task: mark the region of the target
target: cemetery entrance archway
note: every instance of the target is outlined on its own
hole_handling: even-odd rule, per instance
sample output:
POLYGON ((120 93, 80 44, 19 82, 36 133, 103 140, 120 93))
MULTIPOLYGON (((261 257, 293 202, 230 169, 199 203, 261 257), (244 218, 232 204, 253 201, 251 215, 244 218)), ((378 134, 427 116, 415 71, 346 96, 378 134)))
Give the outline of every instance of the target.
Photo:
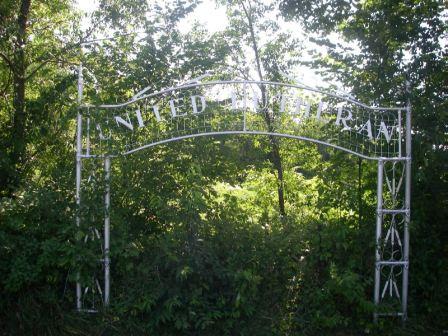
POLYGON ((411 160, 411 105, 399 107, 368 106, 344 94, 331 93, 301 85, 263 81, 232 80, 220 81, 194 82, 148 94, 145 89, 125 103, 110 105, 82 104, 83 88, 82 65, 79 69, 76 162, 76 202, 77 206, 76 225, 80 225, 83 218, 81 214, 83 187, 91 177, 82 172, 90 160, 103 161, 104 173, 104 221, 102 234, 95 228, 92 235, 101 246, 102 254, 100 258, 105 280, 95 279, 92 286, 81 282, 79 275, 76 287, 76 306, 79 311, 88 311, 92 309, 83 305, 83 297, 96 288, 101 294, 103 303, 106 307, 110 301, 110 181, 111 158, 128 155, 153 146, 189 138, 230 134, 245 134, 283 137, 307 141, 334 148, 377 163, 377 202, 375 240, 376 244, 374 272, 374 303, 379 307, 386 298, 398 302, 402 308, 398 311, 383 312, 379 308, 375 314, 375 319, 382 315, 397 315, 406 320, 408 291, 411 160), (308 125, 318 125, 319 132, 310 135, 308 125))

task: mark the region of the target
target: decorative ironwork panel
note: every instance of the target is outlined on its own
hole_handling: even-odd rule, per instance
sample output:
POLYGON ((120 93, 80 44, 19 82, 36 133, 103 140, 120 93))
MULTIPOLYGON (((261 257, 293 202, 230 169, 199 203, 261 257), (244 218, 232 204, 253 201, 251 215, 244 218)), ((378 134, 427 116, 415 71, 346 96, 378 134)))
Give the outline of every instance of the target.
POLYGON ((406 316, 406 308, 403 304, 403 298, 407 298, 407 280, 408 260, 405 236, 408 229, 409 207, 406 201, 406 175, 407 171, 406 166, 408 161, 405 160, 393 161, 384 160, 379 162, 378 171, 378 192, 377 225, 377 241, 375 291, 375 302, 378 306, 376 316, 388 315, 406 316))
POLYGON ((81 301, 82 310, 86 312, 94 312, 103 307, 104 296, 103 289, 104 256, 104 243, 103 224, 105 211, 103 203, 104 191, 104 172, 102 166, 102 160, 91 158, 93 159, 83 159, 81 167, 81 180, 80 197, 82 201, 79 206, 77 215, 79 223, 76 236, 80 246, 82 247, 78 256, 79 260, 80 270, 79 284, 82 292, 81 301))
POLYGON ((113 105, 83 106, 86 155, 111 155, 128 154, 144 148, 179 139, 207 134, 245 133, 250 134, 259 134, 274 133, 280 136, 293 137, 325 144, 367 158, 396 158, 402 156, 402 108, 390 108, 370 107, 348 98, 305 87, 271 82, 237 81, 218 81, 182 86, 139 97, 124 104, 113 105))

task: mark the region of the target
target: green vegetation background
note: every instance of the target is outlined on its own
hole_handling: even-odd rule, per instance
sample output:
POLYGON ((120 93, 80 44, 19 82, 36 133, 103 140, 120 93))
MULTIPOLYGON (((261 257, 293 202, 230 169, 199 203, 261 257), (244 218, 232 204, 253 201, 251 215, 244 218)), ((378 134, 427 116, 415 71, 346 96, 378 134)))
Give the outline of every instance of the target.
MULTIPOLYGON (((88 31, 80 34, 80 17, 70 1, 3 0, 0 6, 0 335, 346 335, 377 334, 438 335, 448 328, 447 123, 447 62, 442 40, 446 35, 446 8, 442 1, 304 1, 285 0, 267 5, 262 1, 218 1, 226 7, 231 25, 223 32, 211 35, 198 25, 188 34, 180 34, 175 23, 194 9, 198 2, 173 1, 147 4, 144 0, 101 1, 88 31), (86 102, 121 102, 146 85, 156 90, 212 70, 221 78, 247 75, 252 67, 266 79, 281 80, 298 62, 303 51, 296 38, 280 32, 278 23, 268 14, 279 7, 282 16, 304 26, 307 33, 317 44, 331 48, 325 56, 315 52, 313 65, 350 88, 359 100, 384 106, 405 100, 404 80, 410 81, 413 116, 413 165, 409 320, 404 328, 398 319, 384 319, 376 326, 372 324, 372 307, 376 165, 333 150, 302 142, 279 140, 278 153, 282 163, 285 217, 279 214, 278 194, 279 180, 272 144, 268 138, 243 136, 195 139, 157 147, 124 159, 114 159, 112 175, 112 303, 110 309, 94 314, 75 313, 74 282, 78 270, 86 282, 90 270, 97 271, 98 247, 84 237, 92 237, 91 224, 101 230, 101 186, 81 208, 85 220, 79 229, 74 224, 74 160, 77 66, 81 58, 86 68, 86 102), (78 41, 93 38, 101 31, 124 33, 143 29, 148 37, 131 35, 84 48, 81 55, 78 41), (357 55, 335 45, 327 36, 335 32, 361 46, 357 55), (246 53, 253 53, 255 44, 259 53, 252 64, 246 53), (264 42, 261 33, 274 37, 264 42)), ((92 188, 102 177, 99 162, 85 168, 92 172, 92 188)))

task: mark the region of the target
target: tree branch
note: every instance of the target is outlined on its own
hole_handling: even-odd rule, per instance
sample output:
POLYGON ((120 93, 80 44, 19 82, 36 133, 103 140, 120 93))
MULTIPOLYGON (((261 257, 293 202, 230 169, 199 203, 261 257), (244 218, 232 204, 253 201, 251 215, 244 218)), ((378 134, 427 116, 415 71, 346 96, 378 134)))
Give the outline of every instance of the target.
POLYGON ((47 64, 52 62, 54 60, 50 59, 47 59, 39 65, 25 77, 26 82, 27 81, 31 78, 41 69, 47 64))
POLYGON ((11 70, 12 71, 14 71, 13 63, 12 62, 6 54, 4 54, 1 50, 0 52, 0 56, 7 64, 11 70))
MULTIPOLYGON (((271 161, 274 167, 277 171, 277 181, 278 197, 279 211, 282 218, 286 217, 284 194, 284 190, 283 171, 279 147, 278 140, 272 135, 268 135, 271 143, 271 161)), ((263 81, 263 76, 260 59, 260 55, 255 35, 254 26, 251 13, 252 9, 249 1, 249 10, 245 7, 244 1, 239 1, 242 7, 246 16, 251 37, 253 51, 254 51, 258 75, 259 75, 260 81, 263 81)), ((263 114, 269 132, 274 132, 273 120, 267 108, 267 95, 266 88, 264 84, 259 85, 261 92, 263 105, 264 103, 263 114)))
POLYGON ((9 68, 8 77, 7 79, 4 87, 1 94, 5 99, 7 95, 7 93, 8 88, 11 84, 12 76, 12 70, 10 69, 9 68))
POLYGON ((77 43, 75 44, 70 44, 60 50, 54 55, 52 55, 52 58, 50 58, 43 60, 40 64, 36 66, 36 68, 31 71, 25 78, 25 80, 29 80, 31 78, 40 70, 46 65, 49 63, 59 60, 59 56, 70 50, 80 46, 81 44, 82 43, 77 43))
POLYGON ((262 74, 260 59, 258 47, 256 40, 255 35, 252 18, 243 1, 239 2, 241 3, 243 9, 248 20, 248 24, 250 33, 251 35, 252 47, 254 51, 257 68, 258 76, 259 74, 260 81, 263 81, 263 72, 262 74))

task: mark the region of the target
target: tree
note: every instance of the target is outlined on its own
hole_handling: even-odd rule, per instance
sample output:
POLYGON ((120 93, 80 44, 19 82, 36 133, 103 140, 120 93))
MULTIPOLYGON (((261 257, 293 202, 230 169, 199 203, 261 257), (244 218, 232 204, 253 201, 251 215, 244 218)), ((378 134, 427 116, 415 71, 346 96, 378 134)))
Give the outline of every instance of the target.
MULTIPOLYGON (((230 25, 226 34, 230 41, 229 46, 234 56, 232 60, 238 74, 248 79, 255 73, 259 81, 269 80, 278 81, 282 79, 294 63, 298 52, 293 49, 297 44, 297 40, 293 39, 287 32, 281 32, 279 24, 269 17, 275 14, 275 2, 249 1, 223 1, 227 8, 230 25), (270 36, 269 41, 262 41, 261 32, 270 36), (247 57, 247 48, 253 53, 252 57, 247 57), (246 44, 241 44, 242 40, 246 44)), ((270 135, 270 160, 277 174, 277 181, 278 205, 280 216, 286 218, 284 189, 283 168, 280 153, 280 143, 277 137, 270 135)), ((262 109, 268 132, 275 132, 274 121, 275 116, 265 108, 262 109)), ((261 93, 261 101, 265 103, 269 98, 266 88, 263 84, 259 85, 261 93)))
MULTIPOLYGON (((289 139, 281 140, 242 136, 189 139, 159 146, 124 158, 113 157, 112 176, 112 306, 96 314, 75 313, 74 283, 80 259, 87 260, 85 267, 100 273, 101 247, 88 241, 97 228, 99 237, 103 223, 102 160, 83 160, 83 202, 81 227, 74 224, 74 144, 76 105, 76 66, 83 60, 85 81, 84 102, 94 104, 126 101, 145 86, 151 92, 186 81, 212 69, 221 78, 240 76, 246 79, 282 81, 297 61, 297 41, 281 30, 281 20, 274 17, 278 2, 250 1, 220 1, 227 6, 230 24, 227 30, 213 35, 197 24, 188 35, 179 31, 177 23, 195 8, 198 2, 128 0, 100 1, 89 31, 82 33, 68 22, 78 15, 69 3, 57 1, 1 1, 2 27, 0 74, 2 100, 0 104, 0 137, 5 155, 1 155, 3 176, 2 195, 0 206, 0 334, 125 334, 190 335, 361 334, 371 330, 371 279, 374 245, 371 229, 374 215, 359 221, 356 211, 361 198, 364 214, 374 214, 376 170, 365 164, 361 187, 357 192, 356 158, 327 148, 289 139), (13 147, 13 126, 16 110, 14 80, 24 83, 24 131, 14 130, 25 141, 20 160, 12 161, 20 146, 13 147), (29 4, 28 12, 22 44, 16 45, 21 7, 29 4), (105 36, 114 38, 85 44, 79 53, 80 42, 105 36), (14 72, 20 73, 20 59, 24 60, 24 77, 14 79, 14 72)), ((441 99, 443 66, 434 38, 425 40, 440 28, 429 2, 408 7, 389 2, 369 1, 354 7, 343 1, 300 2, 301 15, 310 19, 304 24, 315 33, 312 23, 328 32, 339 29, 368 46, 346 58, 334 51, 317 63, 333 71, 363 100, 388 103, 405 97, 396 87, 404 79, 397 71, 419 59, 425 66, 415 65, 414 81, 422 79, 423 85, 414 87, 413 103, 416 111, 417 187, 420 191, 413 204, 415 247, 428 252, 413 260, 414 301, 440 314, 439 326, 444 323, 444 273, 446 269, 440 241, 445 238, 443 204, 435 202, 429 192, 445 200, 445 150, 434 146, 445 143, 439 126, 424 118, 441 99), (401 41, 416 47, 414 57, 397 57, 401 41), (403 36, 387 22, 393 19, 406 21, 403 36), (349 64, 357 69, 354 74, 341 71, 349 64), (415 24, 406 18, 409 13, 416 14, 415 24), (419 54, 422 45, 431 53, 419 54), (432 290, 416 292, 428 284, 432 290), (402 59, 399 67, 391 60, 402 59), (409 37, 415 31, 420 40, 409 37)), ((274 132, 281 123, 265 108, 259 124, 274 132)), ((301 125, 306 133, 315 136, 322 131, 318 124, 301 125)), ((272 91, 261 84, 262 95, 275 102, 272 91)), ((93 273, 81 272, 83 281, 91 281, 93 273)), ((428 327, 421 327, 412 333, 426 334, 428 327)), ((91 106, 87 112, 92 116, 99 110, 91 106)), ((431 113, 443 123, 445 116, 431 113)), ((220 119, 212 110, 209 117, 220 119)), ((388 332, 403 333, 391 328, 388 332)))
POLYGON ((443 42, 446 29, 446 15, 441 1, 384 1, 380 0, 360 2, 340 1, 297 1, 283 0, 280 7, 284 16, 299 22, 316 42, 327 49, 327 57, 316 53, 314 64, 322 67, 347 86, 362 100, 382 105, 398 102, 402 104, 409 98, 412 106, 413 149, 412 174, 412 204, 411 247, 411 312, 424 312, 429 320, 431 315, 446 314, 446 310, 441 309, 448 296, 446 286, 440 285, 442 279, 446 278, 447 260, 445 251, 448 234, 443 218, 448 216, 446 202, 448 195, 448 181, 446 175, 446 164, 448 157, 446 138, 448 120, 446 95, 447 91, 446 79, 447 74, 446 47, 443 42), (340 38, 337 42, 329 38, 330 33, 336 33, 340 38), (407 94, 404 86, 407 79, 410 83, 411 91, 407 94), (420 269, 426 269, 423 275, 420 269))
POLYGON ((70 1, 52 1, 41 3, 29 0, 2 2, 0 9, 2 23, 0 27, 0 55, 2 75, 2 94, 4 98, 0 106, 2 119, 1 140, 3 144, 2 155, 0 170, 0 195, 9 196, 21 185, 21 180, 29 164, 29 160, 33 155, 27 145, 31 142, 33 133, 41 127, 43 120, 48 121, 43 115, 47 112, 32 109, 38 104, 31 103, 40 99, 39 94, 49 82, 42 77, 44 73, 56 75, 57 65, 67 62, 69 56, 67 52, 74 35, 70 19, 75 15, 70 12, 70 1))

